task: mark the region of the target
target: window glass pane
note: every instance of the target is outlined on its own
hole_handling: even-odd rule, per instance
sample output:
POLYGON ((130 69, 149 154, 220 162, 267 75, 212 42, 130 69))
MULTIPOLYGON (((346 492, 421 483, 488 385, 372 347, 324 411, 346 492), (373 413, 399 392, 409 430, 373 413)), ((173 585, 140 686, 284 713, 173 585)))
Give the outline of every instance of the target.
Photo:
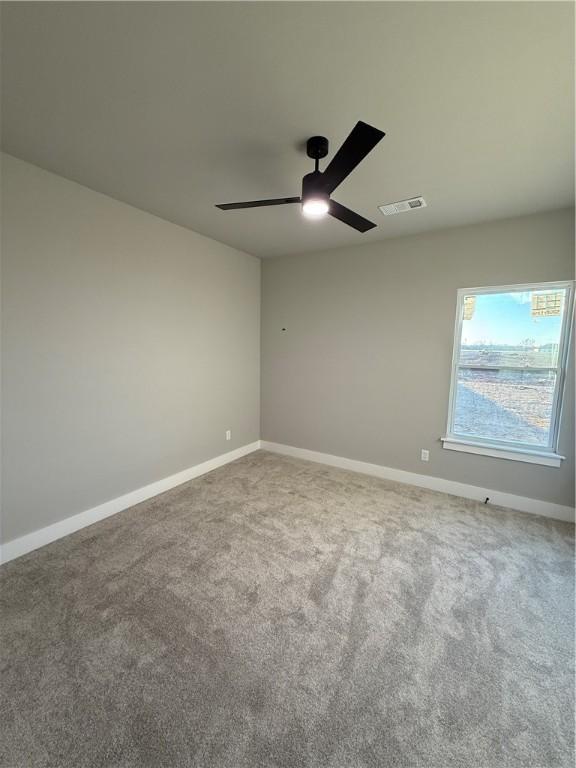
POLYGON ((556 367, 558 363, 558 351, 566 294, 565 288, 531 291, 519 291, 503 293, 490 293, 465 297, 464 301, 460 356, 460 364, 517 367, 556 367))
POLYGON ((548 446, 556 375, 553 371, 548 372, 512 370, 484 370, 464 368, 459 369, 453 432, 463 436, 523 443, 536 446, 548 446))
POLYGON ((562 324, 567 292, 565 288, 544 288, 530 291, 511 291, 469 295, 464 297, 454 414, 453 433, 458 435, 548 447, 550 442, 553 419, 552 410, 559 358, 562 324))

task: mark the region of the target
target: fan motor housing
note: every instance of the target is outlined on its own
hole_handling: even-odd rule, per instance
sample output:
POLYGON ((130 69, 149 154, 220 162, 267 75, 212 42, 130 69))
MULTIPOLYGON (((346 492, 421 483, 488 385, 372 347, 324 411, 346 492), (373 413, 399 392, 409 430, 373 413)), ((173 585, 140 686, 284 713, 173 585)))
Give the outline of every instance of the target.
POLYGON ((304 201, 311 198, 318 199, 328 199, 329 196, 323 187, 323 174, 319 171, 313 171, 304 176, 302 182, 302 200, 304 201))
POLYGON ((308 157, 315 159, 321 159, 327 156, 329 149, 329 143, 327 138, 322 136, 315 136, 308 139, 306 147, 308 157))

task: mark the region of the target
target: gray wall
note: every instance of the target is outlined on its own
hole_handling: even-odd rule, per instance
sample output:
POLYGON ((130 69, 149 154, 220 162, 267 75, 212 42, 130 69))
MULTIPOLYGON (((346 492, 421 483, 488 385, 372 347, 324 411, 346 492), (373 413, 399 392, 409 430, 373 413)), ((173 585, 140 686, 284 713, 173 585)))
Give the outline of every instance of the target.
POLYGON ((2 434, 3 464, 3 541, 7 541, 60 520, 259 438, 259 343, 260 263, 257 259, 5 155, 2 159, 3 213, 2 244, 3 268, 3 411, 2 434), (225 441, 226 429, 232 429, 232 442, 225 441))
MULTIPOLYGON (((13 158, 2 155, 2 541, 9 541, 259 438, 259 344, 260 260, 120 203, 13 158), (232 442, 225 441, 225 429, 232 429, 232 442)), ((574 267, 573 214, 561 211, 337 250, 263 262, 262 375, 262 439, 279 442, 564 504, 574 503, 574 381, 570 376, 561 432, 561 451, 568 457, 561 470, 444 451, 437 440, 445 431, 456 292, 458 287, 573 278, 574 267), (431 450, 429 464, 418 461, 422 446, 431 450)))
POLYGON ((262 439, 567 505, 574 504, 574 383, 572 355, 561 429, 560 451, 568 458, 559 469, 442 450, 439 438, 445 435, 457 288, 463 287, 574 279, 574 219, 572 211, 564 210, 342 249, 263 261, 262 348, 262 439), (430 449, 430 463, 420 462, 420 448, 430 449))

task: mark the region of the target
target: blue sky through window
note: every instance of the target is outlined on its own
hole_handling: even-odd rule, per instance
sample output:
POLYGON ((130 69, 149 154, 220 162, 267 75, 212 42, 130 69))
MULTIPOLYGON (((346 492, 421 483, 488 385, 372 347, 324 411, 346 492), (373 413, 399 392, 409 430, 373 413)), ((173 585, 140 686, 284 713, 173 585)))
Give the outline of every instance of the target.
MULTIPOLYGON (((533 339, 536 346, 551 343, 558 343, 560 336, 562 316, 540 317, 532 317, 531 292, 513 292, 476 295, 475 309, 472 319, 463 321, 461 341, 463 345, 520 345, 527 339, 533 339)), ((538 291, 535 293, 543 293, 546 291, 538 291)))

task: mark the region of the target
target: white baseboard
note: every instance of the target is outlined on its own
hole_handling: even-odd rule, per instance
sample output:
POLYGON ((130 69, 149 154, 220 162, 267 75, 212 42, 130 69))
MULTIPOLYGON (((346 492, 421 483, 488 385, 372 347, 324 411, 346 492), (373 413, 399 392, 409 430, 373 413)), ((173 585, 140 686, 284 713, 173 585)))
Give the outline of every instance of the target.
POLYGON ((3 544, 0 548, 0 563, 7 562, 108 517, 220 467, 259 449, 260 440, 213 458, 204 462, 116 498, 95 507, 3 544))
POLYGON ((261 440, 261 449, 353 471, 449 494, 483 502, 489 496, 491 505, 501 506, 572 523, 576 517, 574 508, 553 503, 493 490, 436 477, 409 472, 397 469, 300 448, 261 440))
POLYGON ((488 495, 491 504, 573 523, 575 517, 573 508, 552 503, 434 477, 281 444, 259 440, 224 454, 128 493, 85 511, 6 543, 0 546, 0 563, 7 562, 162 493, 255 451, 261 448, 265 450, 420 487, 483 502, 488 495))

